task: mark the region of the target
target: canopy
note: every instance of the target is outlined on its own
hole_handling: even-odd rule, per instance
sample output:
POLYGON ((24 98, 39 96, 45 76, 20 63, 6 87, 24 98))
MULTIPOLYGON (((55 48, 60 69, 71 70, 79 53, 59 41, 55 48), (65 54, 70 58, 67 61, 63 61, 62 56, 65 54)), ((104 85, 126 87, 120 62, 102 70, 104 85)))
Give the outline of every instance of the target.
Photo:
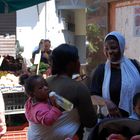
POLYGON ((47 1, 50 1, 48 0, 0 0, 0 13, 4 13, 13 12, 17 10, 23 9, 37 4, 47 1))

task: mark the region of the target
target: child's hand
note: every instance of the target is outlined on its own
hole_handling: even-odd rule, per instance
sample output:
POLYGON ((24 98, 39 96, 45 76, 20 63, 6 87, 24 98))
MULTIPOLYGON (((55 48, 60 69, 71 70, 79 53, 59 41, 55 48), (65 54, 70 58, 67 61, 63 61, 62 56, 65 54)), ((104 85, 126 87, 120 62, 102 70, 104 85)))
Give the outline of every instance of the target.
POLYGON ((55 96, 50 96, 52 97, 49 97, 51 104, 59 109, 60 108, 57 104, 56 101, 55 96))
POLYGON ((140 135, 135 135, 137 136, 133 136, 130 140, 140 140, 140 135))
POLYGON ((128 140, 128 139, 120 134, 113 134, 109 135, 110 136, 106 139, 109 140, 128 140))

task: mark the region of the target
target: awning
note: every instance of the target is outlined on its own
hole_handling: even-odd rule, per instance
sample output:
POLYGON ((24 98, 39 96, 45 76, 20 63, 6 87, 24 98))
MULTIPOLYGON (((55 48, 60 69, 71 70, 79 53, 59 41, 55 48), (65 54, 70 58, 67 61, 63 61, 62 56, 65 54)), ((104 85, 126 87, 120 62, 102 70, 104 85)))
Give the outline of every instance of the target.
POLYGON ((36 5, 43 2, 50 1, 48 0, 0 0, 0 13, 6 13, 13 12, 17 10, 23 9, 31 6, 36 5))

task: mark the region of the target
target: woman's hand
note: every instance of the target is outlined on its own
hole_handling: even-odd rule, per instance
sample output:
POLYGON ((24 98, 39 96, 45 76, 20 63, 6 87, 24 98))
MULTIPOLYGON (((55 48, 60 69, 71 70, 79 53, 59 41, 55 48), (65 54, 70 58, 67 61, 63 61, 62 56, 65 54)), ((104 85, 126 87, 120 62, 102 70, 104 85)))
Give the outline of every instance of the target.
POLYGON ((106 139, 109 140, 129 140, 127 138, 120 134, 113 134, 109 135, 110 136, 106 139))
POLYGON ((122 117, 121 116, 120 112, 117 106, 110 100, 105 99, 105 102, 107 106, 109 113, 110 117, 114 117, 114 118, 118 117, 122 117))

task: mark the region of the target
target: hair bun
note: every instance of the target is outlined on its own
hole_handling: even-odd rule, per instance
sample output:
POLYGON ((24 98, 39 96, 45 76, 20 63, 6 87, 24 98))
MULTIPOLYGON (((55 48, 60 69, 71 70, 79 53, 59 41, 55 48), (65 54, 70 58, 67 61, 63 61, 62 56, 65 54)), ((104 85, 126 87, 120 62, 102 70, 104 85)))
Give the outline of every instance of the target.
POLYGON ((24 85, 26 80, 29 78, 29 74, 24 74, 20 76, 19 79, 19 83, 20 85, 24 85))

